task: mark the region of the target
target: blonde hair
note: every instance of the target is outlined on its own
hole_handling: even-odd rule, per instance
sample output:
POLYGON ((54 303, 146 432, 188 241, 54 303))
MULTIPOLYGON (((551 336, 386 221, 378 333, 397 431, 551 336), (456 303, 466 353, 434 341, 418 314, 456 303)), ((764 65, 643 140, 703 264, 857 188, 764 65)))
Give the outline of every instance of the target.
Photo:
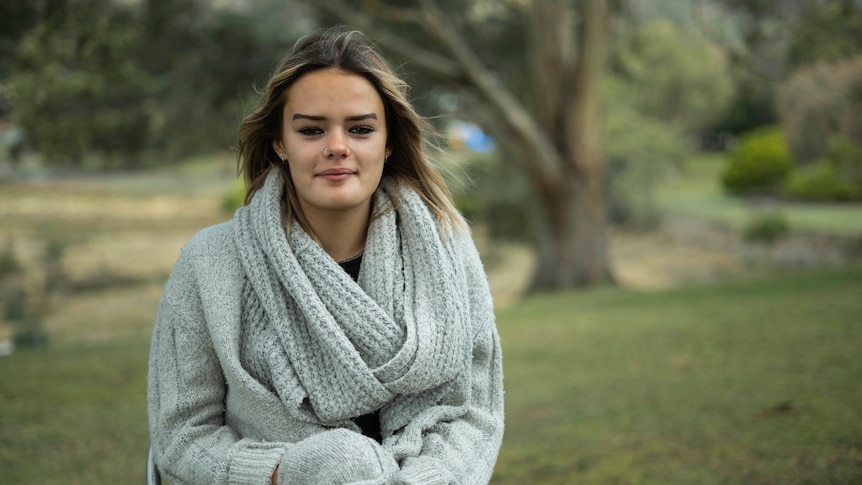
POLYGON ((245 204, 249 203, 254 195, 262 186, 270 170, 278 169, 285 184, 283 203, 287 224, 295 221, 307 231, 311 231, 308 222, 301 210, 289 170, 276 153, 271 143, 280 137, 283 120, 283 108, 288 90, 303 75, 316 70, 337 69, 363 76, 374 86, 383 100, 388 137, 387 144, 392 154, 384 165, 383 179, 388 177, 415 190, 439 219, 445 231, 465 229, 466 224, 455 207, 443 177, 434 167, 427 153, 427 143, 431 130, 427 122, 420 117, 407 99, 408 85, 397 76, 362 33, 338 28, 328 28, 303 37, 296 43, 291 53, 278 67, 268 82, 259 105, 242 120, 239 129, 238 152, 239 171, 243 174, 246 188, 245 204))

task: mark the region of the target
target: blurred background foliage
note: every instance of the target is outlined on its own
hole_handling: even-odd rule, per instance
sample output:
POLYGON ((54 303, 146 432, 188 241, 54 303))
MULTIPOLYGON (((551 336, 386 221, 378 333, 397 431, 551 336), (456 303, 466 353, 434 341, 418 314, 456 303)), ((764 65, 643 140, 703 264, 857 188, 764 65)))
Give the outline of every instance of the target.
MULTIPOLYGON (((412 100, 439 131, 444 150, 440 155, 458 206, 491 240, 524 244, 539 256, 557 247, 575 247, 576 254, 596 245, 604 255, 605 239, 583 242, 570 233, 547 245, 549 210, 562 204, 535 175, 538 155, 510 141, 519 137, 482 90, 466 81, 451 47, 428 26, 429 5, 436 5, 459 41, 475 55, 475 69, 484 69, 535 123, 560 159, 580 170, 569 128, 578 118, 552 106, 567 103, 575 86, 554 86, 552 81, 575 83, 574 65, 562 64, 582 42, 584 10, 563 8, 568 2, 484 1, 393 2, 370 0, 361 3, 266 0, 37 0, 3 2, 0 14, 0 180, 26 179, 31 174, 61 176, 170 168, 201 157, 219 160, 221 174, 228 172, 238 122, 256 98, 271 69, 300 36, 318 27, 347 21, 368 28, 411 87, 412 100), (480 134, 482 147, 465 138, 465 126, 480 134), (572 15, 557 25, 553 15, 572 15)), ((609 227, 650 229, 661 225, 671 198, 658 196, 659 187, 709 167, 691 163, 706 155, 723 161, 712 177, 745 209, 767 201, 837 203, 862 201, 862 5, 853 0, 718 0, 633 2, 611 1, 609 42, 599 96, 602 178, 600 199, 588 203, 607 205, 609 227)), ((222 205, 229 212, 242 202, 241 182, 223 191, 222 205)), ((603 223, 579 233, 604 233, 603 223)), ((550 265, 565 256, 554 253, 550 265)))
POLYGON ((122 169, 171 164, 184 157, 229 149, 234 142, 236 127, 255 83, 261 81, 305 27, 302 15, 291 15, 281 2, 249 2, 247 8, 232 8, 195 0, 122 2, 110 0, 39 0, 30 2, 4 2, 0 16, 10 27, 3 26, 2 72, 4 117, 21 127, 26 147, 38 153, 47 166, 57 169, 122 169), (272 16, 272 10, 284 11, 284 15, 272 16))
MULTIPOLYGON (((507 143, 515 136, 478 89, 458 77, 458 65, 426 26, 427 3, 367 1, 360 4, 269 0, 35 0, 3 2, 0 12, 0 177, 13 180, 33 172, 61 175, 171 167, 191 158, 232 153, 237 125, 274 65, 300 36, 317 27, 350 19, 382 34, 378 43, 412 86, 411 95, 423 115, 436 124, 448 153, 442 154, 459 207, 494 240, 527 243, 540 252, 550 197, 535 179, 531 158, 507 143), (490 141, 482 150, 470 145, 454 127, 467 123, 484 131, 490 141)), ((718 176, 727 193, 741 201, 770 199, 789 201, 842 202, 862 200, 862 6, 854 0, 702 0, 686 2, 664 0, 652 2, 613 1, 606 69, 600 91, 604 197, 611 226, 655 228, 663 218, 657 188, 690 170, 690 161, 705 153, 720 153, 726 161, 718 176)), ((536 48, 553 41, 542 28, 542 12, 531 1, 500 1, 437 1, 447 21, 484 69, 533 116, 563 158, 571 147, 568 118, 542 119, 549 106, 567 100, 548 98, 540 73, 565 75, 572 67, 555 65, 536 48)), ((574 9, 569 32, 560 34, 577 48, 583 13, 574 9)), ((233 188, 224 195, 225 208, 236 208, 239 188, 233 188)))
MULTIPOLYGON (((123 169, 173 164, 187 156, 230 150, 235 140, 235 126, 273 65, 299 35, 336 19, 312 2, 167 0, 36 0, 3 2, 0 15, 0 120, 17 130, 15 141, 4 144, 6 159, 14 166, 24 151, 38 154, 41 163, 52 170, 123 169)), ((854 188, 838 188, 836 199, 858 198, 858 160, 833 160, 826 155, 829 143, 859 146, 862 141, 862 35, 862 7, 850 0, 618 2, 604 98, 604 142, 609 170, 611 212, 614 222, 648 223, 657 219, 651 194, 655 181, 677 169, 686 151, 729 148, 736 136, 768 124, 783 130, 799 172, 786 193, 795 198, 824 199, 823 190, 809 196, 804 188, 833 173, 854 188)), ((456 25, 500 82, 531 106, 529 70, 539 69, 523 41, 533 35, 524 20, 526 2, 440 2, 456 25)), ((404 59, 399 69, 408 77, 423 114, 442 122, 456 115, 489 129, 488 112, 475 94, 456 85, 441 83, 404 59)), ((525 221, 536 220, 524 198, 530 190, 511 190, 512 200, 502 200, 493 187, 503 182, 516 187, 524 174, 508 151, 497 151, 493 162, 511 168, 474 179, 488 181, 489 190, 473 186, 479 192, 469 211, 479 217, 524 204, 525 221)), ((419 43, 429 41, 407 22, 395 21, 412 13, 408 7, 366 1, 364 15, 384 21, 394 34, 419 43)), ((521 237, 525 227, 517 223, 512 229, 494 228, 495 234, 521 237)), ((492 163, 486 160, 464 164, 482 171, 492 163)), ((492 224, 500 218, 486 217, 492 224)))

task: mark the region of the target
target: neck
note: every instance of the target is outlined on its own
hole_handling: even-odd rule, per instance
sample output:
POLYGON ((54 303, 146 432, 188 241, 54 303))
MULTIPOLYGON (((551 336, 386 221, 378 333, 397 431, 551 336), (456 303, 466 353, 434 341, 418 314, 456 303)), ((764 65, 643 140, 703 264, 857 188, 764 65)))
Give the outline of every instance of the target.
POLYGON ((370 217, 370 203, 367 207, 349 211, 338 211, 310 214, 306 212, 307 221, 322 247, 335 261, 341 261, 355 256, 361 253, 364 249, 370 217))

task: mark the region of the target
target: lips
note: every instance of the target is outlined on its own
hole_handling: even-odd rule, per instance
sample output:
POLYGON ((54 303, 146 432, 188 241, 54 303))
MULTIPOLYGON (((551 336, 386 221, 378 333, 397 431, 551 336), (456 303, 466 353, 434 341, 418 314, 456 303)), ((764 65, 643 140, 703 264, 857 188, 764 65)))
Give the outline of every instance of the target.
POLYGON ((351 176, 355 175, 355 171, 345 168, 332 168, 319 173, 318 176, 330 181, 336 182, 345 180, 351 176))

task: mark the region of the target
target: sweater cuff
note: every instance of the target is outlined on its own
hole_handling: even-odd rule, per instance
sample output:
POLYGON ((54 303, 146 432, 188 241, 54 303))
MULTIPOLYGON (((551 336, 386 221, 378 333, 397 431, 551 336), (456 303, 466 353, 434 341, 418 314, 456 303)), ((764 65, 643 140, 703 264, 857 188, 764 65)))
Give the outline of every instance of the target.
POLYGON ((286 450, 281 443, 250 442, 235 451, 230 463, 228 484, 269 483, 276 467, 280 462, 286 450))
POLYGON ((411 485, 415 484, 430 485, 445 485, 457 483, 453 475, 438 459, 427 456, 421 456, 419 457, 409 457, 404 460, 401 468, 394 478, 393 483, 397 485, 411 485))

